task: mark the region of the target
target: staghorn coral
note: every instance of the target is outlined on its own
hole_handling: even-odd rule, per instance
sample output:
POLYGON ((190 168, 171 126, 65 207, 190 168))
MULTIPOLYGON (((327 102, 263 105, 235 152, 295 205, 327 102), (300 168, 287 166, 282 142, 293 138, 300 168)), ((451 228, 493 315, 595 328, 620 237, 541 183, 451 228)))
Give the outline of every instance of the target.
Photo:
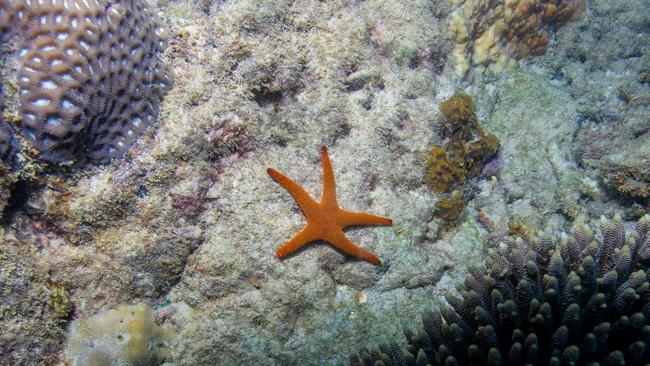
POLYGON ((572 235, 554 239, 548 237, 536 238, 526 242, 520 239, 513 240, 496 251, 492 251, 484 264, 470 269, 470 274, 458 288, 461 297, 446 295, 447 304, 424 315, 422 325, 414 332, 406 331, 407 349, 385 345, 371 352, 366 349, 351 357, 351 365, 521 365, 528 364, 551 365, 603 364, 608 365, 643 365, 650 357, 650 285, 648 272, 650 265, 650 216, 646 215, 637 222, 635 230, 627 234, 620 216, 616 215, 613 220, 601 219, 599 236, 587 225, 576 225, 572 235))
MULTIPOLYGON (((171 77, 157 56, 165 47, 165 34, 159 19, 144 1, 70 0, 58 0, 33 3, 27 0, 5 0, 0 3, 0 17, 9 27, 0 28, 0 38, 12 38, 16 44, 16 55, 19 59, 18 81, 21 119, 15 128, 32 146, 39 150, 43 159, 52 162, 68 161, 84 156, 96 161, 105 161, 122 155, 139 135, 156 120, 161 92, 171 87, 171 77)), ((6 127, 0 137, 0 153, 7 150, 6 127)))
POLYGON ((466 179, 476 176, 480 173, 488 159, 497 153, 500 143, 497 137, 484 131, 480 126, 476 117, 475 107, 471 97, 467 93, 457 92, 452 97, 440 103, 440 111, 449 123, 450 132, 446 143, 442 146, 436 146, 431 149, 427 162, 427 169, 426 176, 429 183, 434 190, 445 194, 443 198, 439 203, 437 214, 447 220, 454 220, 459 216, 463 206, 463 198, 459 191, 466 179))
POLYGON ((457 73, 464 76, 471 66, 489 66, 491 70, 498 72, 508 65, 515 65, 514 60, 523 59, 545 53, 551 34, 570 19, 576 12, 580 12, 585 6, 584 0, 499 0, 495 1, 481 0, 463 0, 451 18, 450 30, 455 41, 454 53, 457 59, 457 73))

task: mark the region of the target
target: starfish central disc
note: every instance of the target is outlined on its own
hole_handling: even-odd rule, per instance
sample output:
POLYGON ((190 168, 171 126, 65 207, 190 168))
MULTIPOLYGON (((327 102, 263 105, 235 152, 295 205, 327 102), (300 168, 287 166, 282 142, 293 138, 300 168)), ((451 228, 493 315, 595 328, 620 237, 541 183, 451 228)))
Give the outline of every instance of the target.
POLYGON ((348 255, 364 260, 376 265, 381 265, 381 261, 377 256, 355 244, 346 237, 343 231, 348 226, 373 225, 387 226, 393 224, 391 219, 367 213, 344 210, 339 207, 337 201, 334 175, 332 166, 326 147, 322 146, 320 150, 323 170, 323 190, 320 201, 316 201, 298 184, 278 171, 271 168, 267 169, 268 174, 291 194, 300 207, 307 220, 306 226, 276 251, 278 258, 283 259, 308 243, 318 240, 323 240, 331 244, 348 255))

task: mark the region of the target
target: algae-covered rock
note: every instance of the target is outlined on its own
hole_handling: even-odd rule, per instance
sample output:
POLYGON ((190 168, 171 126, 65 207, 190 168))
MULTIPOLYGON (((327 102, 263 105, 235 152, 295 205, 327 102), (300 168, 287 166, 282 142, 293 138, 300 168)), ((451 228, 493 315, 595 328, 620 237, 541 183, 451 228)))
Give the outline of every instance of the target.
POLYGON ((48 262, 31 244, 19 240, 13 235, 0 228, 0 299, 0 329, 0 364, 7 365, 42 364, 54 364, 64 342, 64 332, 62 327, 72 310, 69 291, 61 285, 51 282, 47 272, 48 262))
POLYGON ((559 83, 564 85, 577 105, 580 124, 575 140, 575 156, 581 166, 619 198, 633 211, 647 209, 650 195, 650 162, 648 158, 650 146, 650 91, 647 78, 650 62, 650 31, 647 26, 650 21, 650 9, 643 0, 631 0, 622 2, 600 1, 589 2, 593 16, 587 21, 566 25, 563 32, 558 34, 556 47, 553 53, 538 60, 540 65, 559 83))
POLYGON ((8 204, 9 199, 11 195, 11 190, 16 181, 16 177, 12 172, 9 166, 0 161, 0 218, 2 218, 2 214, 6 205, 8 204))
POLYGON ((575 218, 580 212, 580 200, 590 188, 590 181, 584 172, 580 170, 573 158, 573 137, 579 128, 578 117, 575 104, 566 90, 536 75, 521 72, 517 72, 498 84, 498 103, 489 111, 492 123, 491 130, 501 139, 503 167, 499 174, 499 185, 504 189, 509 211, 516 214, 529 226, 544 226, 540 221, 540 213, 551 214, 559 211, 575 218))

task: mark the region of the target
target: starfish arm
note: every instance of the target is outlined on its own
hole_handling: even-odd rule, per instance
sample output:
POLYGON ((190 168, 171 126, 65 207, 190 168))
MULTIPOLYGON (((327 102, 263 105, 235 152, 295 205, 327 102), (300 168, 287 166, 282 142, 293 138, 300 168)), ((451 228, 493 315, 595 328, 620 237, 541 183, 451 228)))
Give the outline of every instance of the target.
POLYGON ((318 214, 318 204, 301 186, 280 172, 272 168, 268 168, 267 172, 271 177, 274 180, 287 190, 298 204, 305 215, 308 218, 318 214))
POLYGON ((321 146, 320 151, 322 161, 323 173, 323 188, 320 202, 324 205, 331 207, 338 207, 336 195, 335 179, 331 162, 329 158, 328 152, 326 146, 321 146))
POLYGON ((314 228, 309 225, 307 225, 282 246, 276 250, 276 254, 279 259, 282 259, 298 250, 300 248, 308 243, 319 239, 318 234, 314 228))
POLYGON ((364 260, 371 263, 375 265, 381 265, 381 260, 375 255, 369 251, 358 246, 348 239, 342 231, 340 231, 324 239, 329 242, 337 248, 342 251, 348 255, 364 260))
POLYGON ((387 226, 392 225, 392 220, 389 218, 362 212, 357 212, 345 210, 341 210, 337 219, 337 223, 343 227, 354 226, 366 225, 387 226))

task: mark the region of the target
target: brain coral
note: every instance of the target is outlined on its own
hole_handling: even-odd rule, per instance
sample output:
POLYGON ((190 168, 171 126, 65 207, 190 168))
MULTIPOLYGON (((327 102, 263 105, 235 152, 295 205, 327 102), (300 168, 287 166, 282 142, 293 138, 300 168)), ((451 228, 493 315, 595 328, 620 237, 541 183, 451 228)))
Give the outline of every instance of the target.
POLYGON ((559 239, 544 237, 525 242, 520 239, 511 241, 489 255, 485 263, 469 270, 471 274, 458 289, 460 296, 446 295, 447 304, 424 315, 422 326, 415 332, 407 332, 407 348, 384 346, 372 352, 364 349, 350 360, 353 365, 626 365, 647 365, 650 355, 650 216, 646 215, 637 222, 635 230, 627 232, 619 215, 610 221, 602 218, 599 235, 585 225, 576 226, 573 235, 564 235, 559 239))
MULTIPOLYGON (((27 0, 0 0, 0 19, 11 27, 0 28, 2 38, 13 38, 17 46, 15 54, 19 59, 18 79, 21 120, 15 129, 40 152, 43 159, 53 162, 67 161, 84 155, 93 160, 104 161, 122 155, 139 134, 157 119, 160 92, 172 86, 171 76, 157 56, 165 47, 165 35, 159 19, 144 1, 66 0, 31 1, 27 0)), ((0 139, 0 149, 6 149, 6 144, 0 139)))

